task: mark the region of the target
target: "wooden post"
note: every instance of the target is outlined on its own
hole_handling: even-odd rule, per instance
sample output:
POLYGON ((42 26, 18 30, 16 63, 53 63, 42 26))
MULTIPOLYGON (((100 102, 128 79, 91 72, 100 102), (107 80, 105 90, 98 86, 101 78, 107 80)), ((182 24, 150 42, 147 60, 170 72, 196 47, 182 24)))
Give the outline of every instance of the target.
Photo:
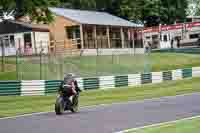
POLYGON ((121 37, 121 42, 122 48, 125 48, 125 45, 124 34, 122 26, 120 29, 121 37))
POLYGON ((134 37, 135 33, 135 29, 131 29, 131 34, 130 32, 131 36, 131 40, 133 52, 134 55, 135 53, 135 38, 134 37))
POLYGON ((83 30, 83 25, 80 25, 80 33, 81 45, 81 49, 84 49, 84 43, 83 30))
POLYGON ((135 43, 134 45, 135 41, 134 43, 135 37, 134 39, 135 31, 134 29, 131 29, 131 32, 129 29, 130 35, 130 39, 133 45, 134 48, 135 43))
POLYGON ((131 35, 129 27, 127 31, 128 37, 128 48, 130 48, 131 42, 132 44, 131 35))
POLYGON ((108 48, 111 48, 110 35, 110 30, 108 25, 106 29, 106 30, 108 42, 108 48))
POLYGON ((131 52, 134 52, 134 35, 133 32, 134 34, 132 27, 130 30, 128 27, 128 42, 130 47, 128 48, 131 48, 133 51, 131 52))
POLYGON ((96 26, 93 27, 93 31, 95 42, 94 40, 95 44, 95 48, 98 48, 97 39, 97 31, 96 26))
POLYGON ((128 30, 128 40, 131 40, 131 33, 129 27, 128 30))

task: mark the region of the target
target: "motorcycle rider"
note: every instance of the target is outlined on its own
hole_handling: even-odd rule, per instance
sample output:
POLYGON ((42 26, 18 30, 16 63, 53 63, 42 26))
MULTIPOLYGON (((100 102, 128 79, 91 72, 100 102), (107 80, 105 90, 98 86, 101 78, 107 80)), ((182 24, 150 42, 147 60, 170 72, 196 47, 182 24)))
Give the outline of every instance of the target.
POLYGON ((81 92, 81 90, 78 86, 77 80, 75 79, 75 75, 71 73, 67 73, 69 74, 65 74, 64 79, 61 83, 60 88, 58 89, 63 89, 64 95, 65 98, 69 98, 72 104, 73 104, 74 97, 78 94, 77 93, 81 92))

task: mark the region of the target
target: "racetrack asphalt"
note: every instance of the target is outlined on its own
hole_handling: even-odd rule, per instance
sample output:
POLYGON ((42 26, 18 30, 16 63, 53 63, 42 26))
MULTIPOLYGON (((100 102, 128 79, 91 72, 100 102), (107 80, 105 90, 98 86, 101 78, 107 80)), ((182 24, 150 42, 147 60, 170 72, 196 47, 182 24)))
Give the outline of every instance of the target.
POLYGON ((200 115, 200 93, 196 93, 194 94, 183 95, 181 96, 169 97, 157 98, 149 100, 131 102, 100 106, 84 108, 81 109, 79 113, 74 114, 67 112, 60 116, 56 116, 56 114, 52 112, 53 113, 40 114, 7 119, 0 119, 0 133, 112 133, 123 130, 133 128, 159 123, 196 116, 200 115))

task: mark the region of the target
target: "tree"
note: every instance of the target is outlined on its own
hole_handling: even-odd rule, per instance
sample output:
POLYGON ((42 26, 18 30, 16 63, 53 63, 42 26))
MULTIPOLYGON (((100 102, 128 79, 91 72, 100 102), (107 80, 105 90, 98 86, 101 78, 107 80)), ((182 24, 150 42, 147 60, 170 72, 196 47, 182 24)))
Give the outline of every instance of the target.
POLYGON ((0 19, 3 19, 9 17, 13 17, 11 15, 15 12, 13 10, 15 7, 14 0, 1 0, 0 3, 0 19))
POLYGON ((61 3, 59 7, 69 8, 78 9, 94 10, 96 9, 96 1, 94 0, 62 0, 60 1, 61 3))
POLYGON ((34 21, 38 23, 40 22, 47 23, 51 23, 49 22, 53 21, 53 16, 49 10, 48 7, 53 6, 51 5, 55 6, 59 4, 59 1, 57 0, 1 0, 0 3, 1 10, 2 14, 4 13, 8 13, 13 12, 12 15, 16 18, 18 18, 22 16, 26 16, 26 15, 30 17, 32 22, 33 21, 34 21))
POLYGON ((52 6, 56 6, 59 5, 59 1, 57 0, 16 0, 16 12, 15 17, 20 17, 26 15, 30 16, 32 22, 33 21, 34 21, 38 23, 41 22, 45 23, 49 23, 53 21, 53 16, 51 12, 50 12, 48 8, 52 6))
POLYGON ((200 16, 200 0, 191 0, 193 1, 188 1, 189 3, 187 10, 187 15, 192 16, 200 16))
POLYGON ((142 21, 140 22, 144 23, 149 26, 154 26, 158 24, 159 22, 159 4, 158 6, 159 2, 158 0, 123 0, 121 4, 120 11, 121 15, 125 17, 130 20, 131 20, 135 22, 142 21))
POLYGON ((161 9, 162 7, 160 14, 161 18, 161 22, 165 24, 171 24, 175 22, 176 21, 181 22, 185 22, 186 16, 187 16, 186 12, 188 5, 188 1, 186 0, 161 0, 161 9))
MULTIPOLYGON (((14 10, 15 12, 14 16, 19 17, 25 15, 29 15, 32 21, 48 23, 53 20, 53 16, 47 8, 51 6, 56 6, 68 8, 79 9, 93 10, 109 12, 110 13, 121 17, 125 19, 130 20, 134 22, 138 22, 143 23, 147 26, 155 26, 159 24, 171 24, 176 21, 180 22, 184 22, 186 15, 186 10, 188 6, 188 0, 1 0, 0 5, 5 13, 14 10)), ((193 0, 196 1, 200 1, 200 0, 193 0)), ((200 9, 199 12, 200 14, 200 9)))

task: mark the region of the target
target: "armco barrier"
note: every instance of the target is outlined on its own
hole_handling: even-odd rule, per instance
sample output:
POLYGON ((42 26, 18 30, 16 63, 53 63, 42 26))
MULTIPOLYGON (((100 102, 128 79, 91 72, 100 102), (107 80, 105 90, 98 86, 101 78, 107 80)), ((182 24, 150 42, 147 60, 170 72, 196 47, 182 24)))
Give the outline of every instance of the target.
POLYGON ((181 69, 176 69, 178 70, 172 70, 172 80, 179 80, 183 79, 183 74, 181 69))
POLYGON ((99 78, 86 78, 84 79, 83 80, 83 86, 85 90, 98 89, 100 87, 99 78))
POLYGON ((167 81, 172 80, 172 72, 170 71, 164 71, 166 72, 162 72, 163 76, 163 81, 167 81))
POLYGON ((182 77, 184 78, 188 78, 192 77, 192 69, 190 68, 188 69, 182 69, 182 77))
POLYGON ((21 81, 1 81, 0 84, 0 96, 15 95, 21 95, 21 81))
POLYGON ((113 88, 115 88, 115 81, 114 83, 115 79, 114 81, 114 76, 103 76, 99 78, 100 85, 100 89, 105 89, 105 85, 106 87, 106 89, 113 88))
POLYGON ((45 81, 43 80, 35 80, 31 81, 21 81, 21 94, 20 94, 21 96, 36 95, 43 95, 45 92, 45 81))
POLYGON ((144 73, 146 74, 141 74, 141 78, 142 84, 147 84, 152 83, 152 74, 150 73, 144 73))
MULTIPOLYGON (((180 69, 170 71, 158 72, 147 73, 137 74, 133 74, 117 76, 105 76, 93 78, 77 78, 78 83, 80 88, 85 90, 98 89, 106 89, 118 87, 134 86, 138 86, 144 84, 156 83, 160 83, 165 81, 176 80, 180 80, 185 78, 196 77, 200 77, 200 67, 192 67, 194 68, 180 69)), ((0 81, 0 96, 19 95, 19 96, 40 95, 45 95, 49 94, 56 93, 59 86, 60 86, 61 80, 46 80, 48 81, 40 80, 34 80, 32 81, 0 81)))
POLYGON ((121 87, 128 86, 128 76, 115 76, 115 87, 121 87))
POLYGON ((193 68, 192 69, 192 77, 200 77, 200 67, 195 67, 193 68))
POLYGON ((164 49, 152 50, 153 53, 168 53, 166 52, 175 53, 179 53, 194 54, 200 54, 200 48, 177 48, 169 49, 171 48, 167 49, 164 49))
POLYGON ((129 75, 128 76, 128 86, 138 86, 142 84, 141 79, 141 74, 131 74, 129 75))
POLYGON ((161 72, 152 72, 152 83, 159 83, 163 82, 163 73, 161 72))
POLYGON ((47 80, 49 81, 44 81, 45 83, 45 94, 51 94, 56 92, 61 83, 61 80, 47 80))

